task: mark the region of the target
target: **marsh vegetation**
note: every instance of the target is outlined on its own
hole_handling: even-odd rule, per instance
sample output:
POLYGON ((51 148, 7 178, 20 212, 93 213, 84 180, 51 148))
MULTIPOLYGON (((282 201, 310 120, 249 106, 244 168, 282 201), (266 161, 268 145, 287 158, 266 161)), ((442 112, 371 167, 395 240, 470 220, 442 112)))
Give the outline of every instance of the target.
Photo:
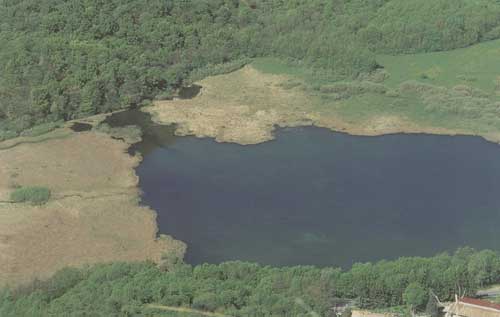
POLYGON ((12 201, 16 203, 24 202, 28 202, 37 205, 41 205, 46 203, 50 199, 51 193, 50 189, 45 187, 37 186, 27 186, 25 187, 21 187, 17 188, 12 192, 10 196, 12 201))

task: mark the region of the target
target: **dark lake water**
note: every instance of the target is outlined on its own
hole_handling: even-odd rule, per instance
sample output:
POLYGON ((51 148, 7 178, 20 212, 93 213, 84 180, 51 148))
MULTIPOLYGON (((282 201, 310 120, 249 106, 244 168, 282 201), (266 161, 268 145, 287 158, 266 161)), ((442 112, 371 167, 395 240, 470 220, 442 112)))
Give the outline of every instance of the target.
POLYGON ((72 124, 70 128, 75 132, 83 132, 91 130, 93 126, 90 124, 78 122, 76 122, 72 124))
POLYGON ((378 137, 351 136, 311 127, 279 130, 275 141, 253 146, 217 143, 210 139, 173 136, 173 127, 153 125, 147 115, 134 110, 112 116, 107 122, 114 125, 139 124, 145 131, 145 140, 130 150, 142 152, 144 159, 137 169, 143 194, 142 201, 157 211, 160 231, 188 243, 186 261, 194 264, 238 259, 277 265, 307 264, 348 266, 355 262, 394 258, 409 255, 429 255, 467 245, 478 248, 500 249, 500 147, 477 137, 417 135, 393 135, 378 137))

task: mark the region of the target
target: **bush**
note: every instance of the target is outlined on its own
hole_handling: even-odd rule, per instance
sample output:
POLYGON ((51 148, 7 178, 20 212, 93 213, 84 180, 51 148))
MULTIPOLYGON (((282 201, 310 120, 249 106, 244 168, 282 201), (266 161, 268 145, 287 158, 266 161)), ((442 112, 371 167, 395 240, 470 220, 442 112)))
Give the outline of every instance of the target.
POLYGON ((362 81, 358 82, 342 82, 326 85, 320 86, 320 93, 334 93, 338 94, 343 98, 347 98, 358 95, 367 93, 371 93, 382 94, 386 93, 387 89, 384 85, 368 81, 362 81))
POLYGON ((191 72, 186 82, 193 82, 198 81, 206 77, 211 76, 224 74, 232 72, 237 70, 241 68, 250 63, 251 60, 247 58, 242 58, 233 61, 219 64, 208 64, 201 68, 195 70, 191 72))
POLYGON ((193 308, 212 312, 216 310, 218 306, 217 299, 216 295, 211 293, 206 293, 201 295, 194 298, 192 306, 193 308))
POLYGON ((45 203, 49 200, 51 195, 51 191, 46 187, 34 186, 28 187, 21 187, 14 190, 11 194, 11 200, 16 203, 25 202, 29 202, 35 205, 41 205, 45 203))
POLYGON ((142 130, 137 126, 133 125, 129 125, 121 127, 112 127, 106 123, 100 123, 95 129, 100 132, 108 134, 113 138, 123 140, 128 143, 131 144, 139 142, 142 140, 142 130))
POLYGON ((409 306, 412 310, 414 310, 422 306, 426 303, 427 297, 427 292, 425 288, 417 282, 413 282, 408 285, 403 294, 403 300, 405 304, 409 306))
POLYGON ((55 122, 50 122, 34 126, 27 130, 25 130, 19 135, 24 136, 28 136, 33 137, 41 135, 47 133, 63 126, 63 121, 57 121, 55 122))
POLYGON ((348 308, 342 313, 341 317, 351 317, 352 315, 352 310, 349 308, 348 308))
POLYGON ((360 81, 367 81, 377 83, 381 83, 383 82, 390 77, 390 74, 385 69, 381 69, 379 68, 372 72, 368 73, 362 73, 356 78, 360 81))
POLYGON ((295 88, 299 86, 301 86, 301 82, 296 80, 290 79, 285 82, 279 85, 283 88, 287 90, 295 88))
POLYGON ((19 135, 14 131, 8 131, 0 130, 0 142, 5 140, 17 137, 19 135))
POLYGON ((425 311, 428 316, 431 317, 438 317, 440 316, 439 309, 439 304, 436 298, 431 294, 429 294, 429 298, 427 303, 425 311))

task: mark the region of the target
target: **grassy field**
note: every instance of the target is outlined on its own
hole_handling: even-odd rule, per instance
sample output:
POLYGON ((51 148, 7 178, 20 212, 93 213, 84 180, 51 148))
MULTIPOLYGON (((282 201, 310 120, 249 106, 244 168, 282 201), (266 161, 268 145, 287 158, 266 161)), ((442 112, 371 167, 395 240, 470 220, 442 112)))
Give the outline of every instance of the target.
POLYGON ((377 61, 389 71, 390 76, 386 82, 388 86, 396 87, 402 82, 408 80, 418 80, 433 85, 444 86, 450 88, 458 84, 462 84, 481 89, 488 93, 496 93, 500 83, 500 63, 498 63, 500 56, 500 40, 495 40, 452 51, 394 56, 379 56, 377 61))
MULTIPOLYGON (((481 89, 489 93, 495 93, 500 86, 500 65, 498 61, 500 57, 500 40, 495 40, 456 50, 440 52, 402 55, 381 55, 377 57, 377 61, 390 74, 383 83, 389 87, 397 88, 402 81, 417 80, 429 84, 451 88, 456 85, 462 84, 481 89)), ((252 66, 262 72, 272 74, 283 74, 303 80, 310 85, 319 85, 331 82, 328 76, 320 71, 315 72, 306 67, 274 58, 259 58, 252 61, 252 66)))

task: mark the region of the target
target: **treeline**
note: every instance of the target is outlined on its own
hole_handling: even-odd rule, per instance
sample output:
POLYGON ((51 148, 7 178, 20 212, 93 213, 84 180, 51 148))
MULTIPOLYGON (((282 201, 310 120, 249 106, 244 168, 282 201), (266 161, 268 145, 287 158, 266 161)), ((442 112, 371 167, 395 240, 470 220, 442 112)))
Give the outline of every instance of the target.
POLYGON ((244 0, 152 0, 147 2, 135 0, 4 0, 0 2, 0 139, 14 135, 34 125, 92 115, 171 96, 174 90, 189 81, 191 74, 207 74, 228 69, 217 65, 227 63, 238 65, 250 58, 260 56, 272 56, 307 65, 335 80, 352 77, 376 69, 375 52, 395 53, 452 49, 500 37, 500 3, 495 0, 310 0, 306 1, 244 0))
POLYGON ((431 290, 442 300, 451 300, 456 293, 473 295, 479 287, 500 282, 500 254, 490 251, 478 252, 465 247, 452 255, 444 254, 429 258, 411 257, 375 263, 357 264, 347 271, 335 268, 320 268, 309 266, 283 267, 279 268, 241 262, 229 262, 216 265, 206 264, 193 267, 172 261, 160 268, 151 263, 125 263, 103 264, 84 269, 64 269, 48 280, 15 290, 0 292, 0 316, 7 316, 159 316, 148 309, 147 304, 194 308, 205 311, 216 311, 232 316, 304 316, 312 310, 322 316, 332 316, 332 307, 346 299, 353 299, 359 307, 381 307, 404 305, 418 309, 425 309, 431 290))

